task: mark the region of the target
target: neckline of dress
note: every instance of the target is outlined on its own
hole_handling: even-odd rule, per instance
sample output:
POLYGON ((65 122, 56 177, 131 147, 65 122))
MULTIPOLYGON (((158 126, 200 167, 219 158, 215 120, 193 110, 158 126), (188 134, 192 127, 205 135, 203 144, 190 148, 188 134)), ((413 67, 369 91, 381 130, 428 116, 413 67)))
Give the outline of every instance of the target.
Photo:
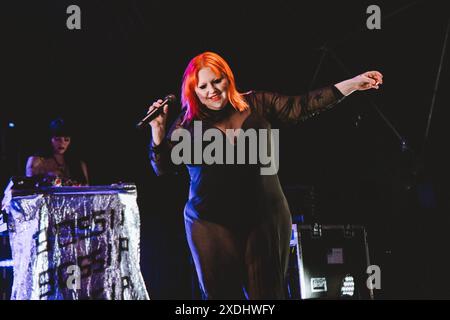
POLYGON ((66 163, 65 162, 61 163, 58 161, 54 155, 52 155, 52 159, 54 160, 58 167, 62 167, 62 168, 66 166, 66 163))
MULTIPOLYGON (((250 113, 246 116, 241 125, 239 128, 228 128, 224 130, 237 130, 242 129, 244 128, 247 121, 251 116, 252 116, 253 112, 250 108, 250 113)), ((208 123, 209 127, 214 128, 218 130, 224 135, 226 136, 226 132, 223 131, 223 130, 216 126, 208 123)))

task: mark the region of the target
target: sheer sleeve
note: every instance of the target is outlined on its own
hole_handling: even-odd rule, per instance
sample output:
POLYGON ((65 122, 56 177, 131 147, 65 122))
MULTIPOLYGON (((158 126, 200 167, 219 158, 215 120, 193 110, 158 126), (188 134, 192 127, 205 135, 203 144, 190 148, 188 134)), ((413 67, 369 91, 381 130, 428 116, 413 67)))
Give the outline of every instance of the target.
POLYGON ((166 136, 160 144, 156 146, 153 144, 153 140, 151 139, 149 147, 149 156, 152 167, 157 176, 168 174, 177 174, 179 167, 172 162, 171 157, 171 151, 174 145, 170 138, 174 130, 182 127, 182 123, 185 113, 183 110, 170 128, 166 136))
POLYGON ((334 86, 330 86, 320 89, 311 91, 303 95, 295 96, 287 96, 274 93, 258 91, 253 93, 249 98, 256 109, 270 122, 274 121, 290 125, 295 125, 318 114, 323 111, 332 107, 342 100, 346 97, 334 86))

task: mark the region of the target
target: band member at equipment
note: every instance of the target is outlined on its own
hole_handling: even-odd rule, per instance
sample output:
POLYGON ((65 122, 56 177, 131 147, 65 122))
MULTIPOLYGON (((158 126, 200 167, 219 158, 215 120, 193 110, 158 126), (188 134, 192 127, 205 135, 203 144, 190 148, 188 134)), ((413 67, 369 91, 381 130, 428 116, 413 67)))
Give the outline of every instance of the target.
POLYGON ((29 157, 26 166, 26 176, 30 177, 35 176, 44 176, 57 178, 61 179, 64 185, 88 185, 89 181, 88 176, 88 171, 86 163, 82 161, 73 153, 71 149, 73 130, 67 125, 63 119, 59 118, 51 122, 50 129, 49 145, 42 151, 34 155, 29 157))

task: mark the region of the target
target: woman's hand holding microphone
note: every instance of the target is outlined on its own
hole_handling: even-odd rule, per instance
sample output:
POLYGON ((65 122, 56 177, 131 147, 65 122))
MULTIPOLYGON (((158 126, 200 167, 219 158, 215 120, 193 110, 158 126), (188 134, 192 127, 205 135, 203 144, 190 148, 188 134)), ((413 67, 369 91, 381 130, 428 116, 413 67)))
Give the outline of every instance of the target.
POLYGON ((168 104, 162 105, 164 106, 160 105, 165 101, 159 99, 150 106, 149 109, 148 113, 152 112, 155 108, 163 108, 162 112, 155 118, 151 121, 149 123, 152 129, 152 134, 153 144, 156 146, 160 144, 163 140, 165 136, 166 131, 166 127, 168 108, 168 104))

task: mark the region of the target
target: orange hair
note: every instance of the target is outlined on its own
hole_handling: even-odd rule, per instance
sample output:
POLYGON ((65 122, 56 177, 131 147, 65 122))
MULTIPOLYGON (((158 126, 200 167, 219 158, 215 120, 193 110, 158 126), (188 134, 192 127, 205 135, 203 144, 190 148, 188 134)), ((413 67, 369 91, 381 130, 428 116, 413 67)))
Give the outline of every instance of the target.
POLYGON ((195 92, 195 88, 198 83, 198 73, 200 69, 208 67, 218 76, 225 76, 228 80, 229 84, 228 91, 228 99, 231 104, 236 110, 243 111, 249 108, 248 104, 237 90, 236 88, 234 76, 229 66, 225 60, 217 54, 212 52, 205 52, 198 55, 190 61, 184 73, 181 91, 181 98, 182 106, 187 109, 183 122, 189 122, 199 115, 199 111, 201 104, 195 92))

